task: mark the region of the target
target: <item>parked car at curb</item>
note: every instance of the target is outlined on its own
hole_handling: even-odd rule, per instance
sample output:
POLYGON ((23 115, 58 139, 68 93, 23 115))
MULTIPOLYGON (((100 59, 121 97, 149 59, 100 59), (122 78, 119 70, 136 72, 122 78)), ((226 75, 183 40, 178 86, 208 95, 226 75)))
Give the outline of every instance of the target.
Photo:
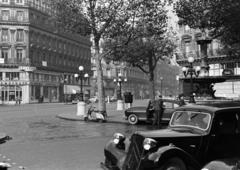
POLYGON ((240 157, 240 102, 231 102, 207 104, 202 105, 190 104, 177 108, 172 115, 168 128, 148 131, 138 131, 127 137, 123 134, 119 133, 115 133, 112 139, 107 142, 104 149, 105 161, 101 163, 101 168, 112 170, 167 170, 199 170, 204 167, 207 163, 216 160, 230 158, 240 157))
POLYGON ((226 159, 216 160, 210 162, 201 169, 203 170, 239 170, 240 168, 240 158, 230 158, 226 159))
MULTIPOLYGON (((149 119, 151 123, 152 122, 154 118, 153 113, 150 113, 150 117, 151 118, 147 119, 147 112, 152 112, 154 111, 152 107, 151 105, 150 107, 150 103, 146 103, 146 105, 144 106, 137 106, 126 109, 124 113, 125 115, 124 119, 125 118, 131 124, 136 124, 140 122, 149 122, 149 119)), ((168 123, 174 110, 178 107, 181 106, 181 102, 179 100, 165 99, 161 99, 159 100, 163 101, 164 110, 163 115, 161 121, 163 123, 168 123)))

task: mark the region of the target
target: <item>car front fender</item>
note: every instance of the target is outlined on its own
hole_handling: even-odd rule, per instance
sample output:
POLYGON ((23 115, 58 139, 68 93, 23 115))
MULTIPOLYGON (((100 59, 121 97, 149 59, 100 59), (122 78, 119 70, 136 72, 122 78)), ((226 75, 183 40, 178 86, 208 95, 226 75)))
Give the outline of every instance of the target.
POLYGON ((104 149, 105 153, 105 159, 111 160, 115 160, 114 163, 116 160, 116 166, 120 168, 120 166, 121 168, 123 164, 126 157, 126 151, 124 149, 120 149, 116 147, 116 144, 112 141, 114 140, 111 140, 106 144, 104 149), (106 153, 110 153, 108 154, 106 154, 106 153))
POLYGON ((158 148, 158 150, 157 151, 150 154, 149 153, 148 159, 152 161, 156 164, 159 165, 163 165, 168 159, 173 157, 177 157, 181 159, 186 163, 189 164, 187 165, 195 168, 193 169, 200 169, 201 167, 198 161, 191 156, 191 155, 180 148, 177 147, 171 144, 169 144, 169 145, 158 148))

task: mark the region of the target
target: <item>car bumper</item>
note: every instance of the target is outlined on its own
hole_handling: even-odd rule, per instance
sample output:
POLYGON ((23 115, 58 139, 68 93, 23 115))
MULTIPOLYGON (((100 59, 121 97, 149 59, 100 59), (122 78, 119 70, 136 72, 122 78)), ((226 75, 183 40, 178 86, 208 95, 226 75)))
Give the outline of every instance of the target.
POLYGON ((106 170, 118 170, 120 169, 116 166, 109 166, 102 162, 100 164, 101 169, 106 170))

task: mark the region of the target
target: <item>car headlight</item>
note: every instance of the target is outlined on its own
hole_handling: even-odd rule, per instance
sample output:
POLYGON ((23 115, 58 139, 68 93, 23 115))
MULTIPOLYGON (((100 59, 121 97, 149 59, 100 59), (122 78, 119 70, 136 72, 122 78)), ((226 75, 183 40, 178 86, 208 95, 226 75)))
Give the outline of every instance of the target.
POLYGON ((202 168, 204 169, 200 169, 203 170, 210 170, 207 168, 202 168))
POLYGON ((116 145, 124 141, 125 140, 125 136, 123 134, 119 133, 115 133, 113 137, 113 141, 115 145, 116 143, 116 145))
POLYGON ((143 148, 146 150, 150 150, 150 149, 155 147, 157 143, 156 140, 149 138, 145 138, 143 142, 143 148))

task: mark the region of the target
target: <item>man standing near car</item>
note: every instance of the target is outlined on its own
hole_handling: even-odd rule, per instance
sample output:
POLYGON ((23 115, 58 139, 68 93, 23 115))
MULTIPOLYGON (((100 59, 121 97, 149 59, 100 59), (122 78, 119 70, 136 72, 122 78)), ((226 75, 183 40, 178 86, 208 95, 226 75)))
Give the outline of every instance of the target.
POLYGON ((153 125, 157 125, 159 129, 160 127, 161 129, 161 121, 164 109, 163 106, 163 100, 161 99, 157 100, 155 100, 153 104, 154 106, 154 116, 153 125))

